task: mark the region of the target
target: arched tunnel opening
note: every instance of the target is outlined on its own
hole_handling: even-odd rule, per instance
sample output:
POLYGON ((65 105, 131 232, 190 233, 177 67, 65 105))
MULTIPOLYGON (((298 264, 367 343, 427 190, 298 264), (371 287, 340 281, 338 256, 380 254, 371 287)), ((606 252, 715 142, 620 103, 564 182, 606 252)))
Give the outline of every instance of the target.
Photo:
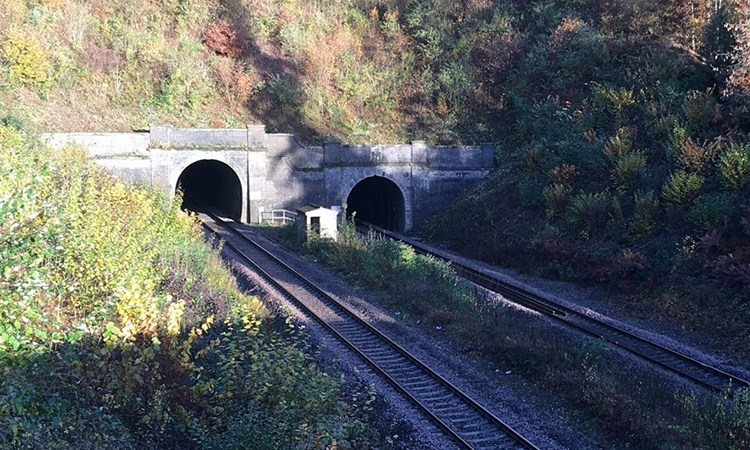
POLYGON ((218 161, 204 160, 193 163, 184 170, 177 181, 177 189, 183 192, 182 208, 194 211, 208 211, 230 218, 236 221, 241 221, 242 205, 242 190, 240 180, 234 171, 226 164, 218 161))
POLYGON ((355 217, 386 229, 397 232, 404 232, 405 224, 405 203, 404 196, 398 186, 388 178, 374 176, 365 179, 356 184, 348 196, 347 201, 347 213, 349 217, 356 213, 355 217))

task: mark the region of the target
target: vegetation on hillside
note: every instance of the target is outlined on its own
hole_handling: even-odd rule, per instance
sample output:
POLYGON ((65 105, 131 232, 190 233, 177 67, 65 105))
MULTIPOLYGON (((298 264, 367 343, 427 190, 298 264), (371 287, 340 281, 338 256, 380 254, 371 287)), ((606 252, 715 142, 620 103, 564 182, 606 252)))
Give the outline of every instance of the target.
POLYGON ((222 126, 261 121, 272 130, 297 133, 307 142, 333 137, 349 142, 402 141, 419 137, 443 141, 475 141, 493 138, 495 114, 489 106, 497 103, 491 69, 508 61, 504 43, 513 41, 514 27, 506 6, 496 6, 489 2, 391 2, 235 0, 169 0, 152 2, 97 0, 89 3, 73 0, 3 0, 0 4, 0 79, 2 108, 18 119, 47 131, 129 130, 160 121, 175 125, 222 126))
POLYGON ((376 445, 375 433, 363 423, 362 411, 371 409, 374 397, 367 391, 351 394, 361 400, 346 402, 338 379, 316 367, 305 343, 290 323, 279 330, 270 323, 259 300, 240 293, 234 279, 205 239, 199 226, 162 195, 116 182, 89 162, 82 151, 71 148, 52 152, 28 139, 14 127, 0 125, 0 448, 133 448, 322 448, 376 445))
POLYGON ((580 2, 535 2, 520 19, 515 63, 496 73, 504 98, 496 171, 487 181, 426 223, 422 229, 427 236, 494 263, 502 263, 556 278, 608 284, 625 295, 649 317, 672 317, 680 329, 702 332, 716 349, 748 357, 746 342, 750 335, 750 200, 750 143, 747 136, 747 11, 743 4, 732 2, 616 2, 580 2))

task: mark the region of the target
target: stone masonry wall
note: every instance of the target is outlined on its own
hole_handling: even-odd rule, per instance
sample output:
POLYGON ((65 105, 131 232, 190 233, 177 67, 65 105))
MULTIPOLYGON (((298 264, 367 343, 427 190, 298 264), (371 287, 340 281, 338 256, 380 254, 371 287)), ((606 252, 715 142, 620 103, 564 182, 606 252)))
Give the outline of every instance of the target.
POLYGON ((261 210, 290 209, 312 203, 330 207, 343 205, 354 186, 365 178, 376 176, 386 178, 398 186, 404 196, 407 230, 424 219, 460 192, 472 186, 493 168, 493 147, 489 145, 466 147, 431 147, 421 140, 408 145, 383 145, 355 146, 332 142, 319 146, 303 146, 290 134, 266 134, 264 125, 250 125, 242 129, 178 129, 163 125, 152 125, 149 132, 121 133, 55 133, 46 135, 48 142, 57 148, 71 142, 81 145, 99 164, 124 180, 174 193, 178 178, 189 165, 202 160, 218 160, 231 167, 241 182, 243 194, 243 220, 257 222, 261 210))

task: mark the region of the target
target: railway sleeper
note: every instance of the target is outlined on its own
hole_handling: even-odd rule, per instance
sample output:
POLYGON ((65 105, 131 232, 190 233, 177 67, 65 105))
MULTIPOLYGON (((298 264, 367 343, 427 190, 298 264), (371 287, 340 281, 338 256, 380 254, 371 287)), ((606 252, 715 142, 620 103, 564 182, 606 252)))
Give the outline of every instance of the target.
POLYGON ((399 361, 403 361, 406 359, 400 354, 396 353, 390 349, 385 349, 380 351, 373 351, 366 353, 368 357, 372 358, 387 364, 392 364, 399 361))
POLYGON ((491 436, 489 437, 475 440, 471 440, 471 444, 476 448, 484 448, 496 450, 513 449, 522 448, 514 439, 508 438, 503 438, 499 436, 491 436))
POLYGON ((424 394, 422 396, 422 400, 433 403, 438 403, 445 402, 451 399, 455 398, 453 394, 447 393, 441 389, 433 389, 433 392, 424 394))
POLYGON ((355 337, 350 341, 355 344, 360 350, 372 352, 382 347, 383 343, 379 340, 371 337, 365 338, 355 337))
POLYGON ((373 335, 367 331, 363 329, 357 330, 355 329, 351 334, 350 338, 353 342, 357 342, 359 344, 364 344, 368 342, 378 342, 379 340, 373 335))
POLYGON ((451 411, 461 410, 465 412, 466 405, 460 401, 457 397, 452 395, 447 401, 438 403, 434 408, 436 412, 441 413, 447 413, 451 411))
POLYGON ((427 396, 436 390, 434 385, 423 384, 419 386, 409 385, 405 386, 409 391, 411 393, 415 396, 428 402, 432 402, 427 396))
POLYGON ((482 423, 475 423, 464 425, 458 424, 455 420, 450 422, 457 432, 463 435, 474 433, 478 433, 493 434, 497 432, 497 427, 491 426, 486 422, 482 423))
POLYGON ((406 386, 413 392, 423 397, 435 391, 437 386, 431 381, 426 381, 422 383, 416 383, 413 385, 406 386))
POLYGON ((463 431, 478 431, 485 428, 487 426, 487 422, 484 418, 470 417, 463 418, 458 418, 451 421, 452 424, 458 428, 463 431))
POLYGON ((334 327, 339 333, 343 335, 348 334, 355 334, 359 331, 361 333, 363 329, 360 325, 354 324, 350 324, 346 325, 341 325, 334 327))
POLYGON ((403 385, 410 385, 419 384, 432 381, 425 373, 420 372, 416 373, 394 374, 393 377, 398 379, 399 383, 403 385))
POLYGON ((410 361, 404 358, 405 359, 401 362, 394 364, 390 365, 389 370, 393 371, 394 372, 402 372, 414 367, 414 364, 410 361))
POLYGON ((483 429, 475 431, 461 431, 461 436, 469 439, 473 441, 486 438, 498 439, 496 427, 492 427, 487 424, 487 427, 483 429))
POLYGON ((400 376, 409 377, 407 376, 421 375, 426 374, 420 369, 416 366, 410 363, 408 366, 405 366, 398 369, 394 369, 392 365, 388 367, 389 371, 400 376))
POLYGON ((399 371, 395 371, 388 369, 387 371, 393 378, 398 380, 402 384, 406 384, 413 385, 416 381, 417 384, 426 380, 432 380, 432 378, 428 376, 424 373, 419 372, 415 373, 411 371, 407 370, 399 371))
POLYGON ((436 408, 435 410, 441 418, 445 418, 452 421, 452 420, 464 418, 472 418, 475 420, 482 418, 480 416, 469 409, 465 405, 460 404, 453 406, 447 408, 436 408))

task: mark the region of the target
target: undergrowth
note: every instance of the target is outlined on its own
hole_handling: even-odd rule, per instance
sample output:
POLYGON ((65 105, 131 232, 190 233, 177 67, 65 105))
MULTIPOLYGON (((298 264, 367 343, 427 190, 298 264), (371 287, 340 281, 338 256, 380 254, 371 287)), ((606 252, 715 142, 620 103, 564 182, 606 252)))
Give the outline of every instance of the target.
POLYGON ((192 217, 179 211, 178 204, 162 195, 116 181, 96 167, 78 148, 52 151, 14 127, 0 126, 0 372, 0 448, 303 448, 342 448, 371 445, 376 433, 362 423, 361 414, 370 406, 345 403, 339 378, 316 367, 304 339, 290 322, 279 330, 272 326, 260 301, 242 293, 192 217))
POLYGON ((313 238, 307 241, 304 248, 307 253, 341 270, 346 278, 356 286, 378 292, 385 303, 395 308, 406 318, 429 311, 433 312, 433 317, 426 318, 429 323, 439 323, 444 326, 449 324, 446 320, 459 313, 470 311, 474 302, 471 288, 456 278, 449 264, 430 256, 417 254, 412 248, 389 239, 384 239, 371 235, 363 239, 358 234, 355 227, 350 221, 341 226, 337 242, 324 238, 313 238), (429 284, 420 283, 420 280, 430 280, 429 284))

